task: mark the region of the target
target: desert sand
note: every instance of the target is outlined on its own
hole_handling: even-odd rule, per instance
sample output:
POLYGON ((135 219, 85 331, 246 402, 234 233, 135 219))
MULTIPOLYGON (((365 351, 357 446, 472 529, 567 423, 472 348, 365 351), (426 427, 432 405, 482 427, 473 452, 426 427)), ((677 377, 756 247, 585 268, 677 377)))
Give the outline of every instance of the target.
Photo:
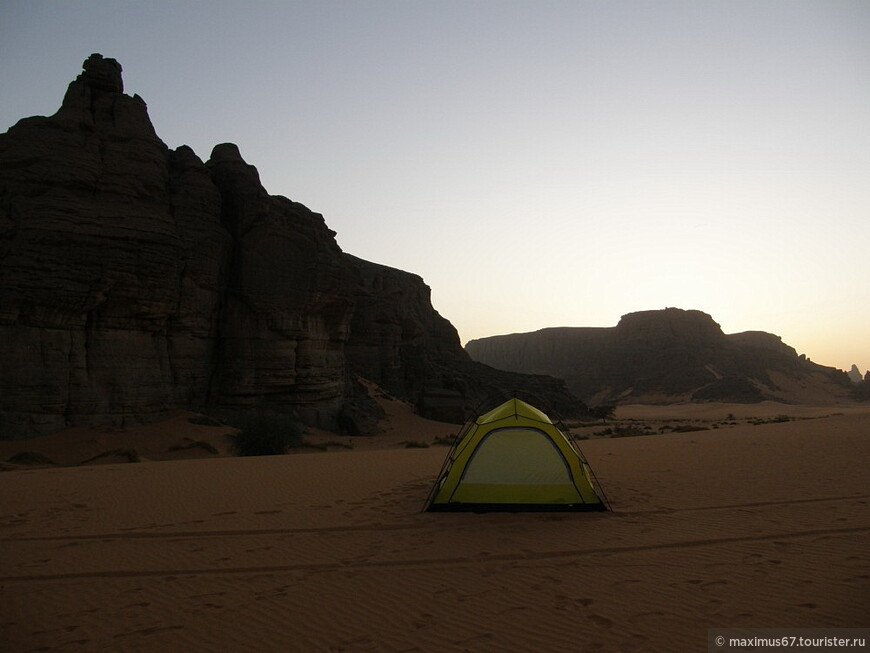
MULTIPOLYGON (((256 458, 229 457, 222 427, 191 426, 182 412, 158 424, 122 430, 82 429, 25 442, 0 443, 2 461, 26 448, 69 466, 108 450, 135 448, 142 462, 131 464, 105 456, 80 466, 15 467, 0 475, 0 642, 4 651, 692 651, 706 650, 708 627, 860 627, 870 625, 870 520, 867 463, 870 458, 870 406, 824 407, 745 406, 620 407, 618 418, 632 420, 692 422, 711 427, 703 431, 614 438, 597 437, 591 427, 581 443, 613 506, 613 513, 547 513, 433 514, 420 512, 448 449, 443 446, 405 448, 404 442, 428 442, 456 431, 456 427, 418 419, 396 402, 379 437, 353 439, 353 448, 256 458), (195 448, 167 451, 176 443, 211 441, 218 454, 195 448), (798 419, 751 424, 747 418, 790 414, 798 419)), ((338 436, 313 432, 311 441, 334 442, 338 436)))

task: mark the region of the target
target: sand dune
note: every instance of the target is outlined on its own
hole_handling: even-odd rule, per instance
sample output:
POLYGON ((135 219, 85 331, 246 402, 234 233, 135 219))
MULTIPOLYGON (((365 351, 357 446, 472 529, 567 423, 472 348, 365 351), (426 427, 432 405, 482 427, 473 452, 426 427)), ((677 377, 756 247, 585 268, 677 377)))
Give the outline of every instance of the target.
MULTIPOLYGON (((866 408, 814 419, 686 433, 581 442, 616 511, 610 514, 430 514, 420 512, 446 451, 445 447, 372 449, 277 457, 204 459, 23 470, 0 474, 0 637, 5 650, 512 651, 705 651, 708 627, 858 627, 870 622, 870 539, 866 462, 870 457, 870 414, 866 408)), ((403 438, 425 440, 425 422, 403 438)))

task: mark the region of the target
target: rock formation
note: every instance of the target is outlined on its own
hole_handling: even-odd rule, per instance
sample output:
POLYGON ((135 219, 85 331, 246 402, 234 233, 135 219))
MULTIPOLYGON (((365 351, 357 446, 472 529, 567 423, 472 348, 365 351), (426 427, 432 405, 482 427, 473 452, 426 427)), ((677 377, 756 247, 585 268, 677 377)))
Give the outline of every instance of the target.
POLYGON ((550 375, 565 379, 569 389, 589 404, 628 402, 661 402, 703 400, 754 402, 766 399, 794 402, 837 401, 850 399, 848 379, 844 372, 812 363, 774 335, 757 331, 726 335, 707 313, 670 308, 627 314, 612 328, 552 328, 530 333, 499 336, 470 341, 465 347, 473 359, 503 370, 550 375))
POLYGON ((418 276, 357 259, 342 252, 322 216, 282 196, 271 196, 262 188, 256 168, 246 163, 235 144, 217 145, 206 164, 186 145, 172 151, 157 137, 141 97, 124 95, 120 64, 95 53, 84 62, 84 71, 70 86, 55 116, 25 118, 0 137, 0 438, 20 437, 76 425, 113 424, 153 419, 173 408, 232 409, 256 407, 294 413, 310 424, 357 434, 373 430, 379 413, 357 378, 368 378, 432 416, 461 419, 465 410, 490 393, 519 388, 533 389, 564 410, 580 406, 559 380, 506 374, 472 362, 462 349, 455 329, 431 307, 428 288, 418 276))
MULTIPOLYGON (((861 374, 859 368, 854 363, 851 368, 847 373, 849 378, 852 382, 857 384, 862 382, 864 378, 861 374)), ((867 371, 870 372, 870 370, 867 371)))

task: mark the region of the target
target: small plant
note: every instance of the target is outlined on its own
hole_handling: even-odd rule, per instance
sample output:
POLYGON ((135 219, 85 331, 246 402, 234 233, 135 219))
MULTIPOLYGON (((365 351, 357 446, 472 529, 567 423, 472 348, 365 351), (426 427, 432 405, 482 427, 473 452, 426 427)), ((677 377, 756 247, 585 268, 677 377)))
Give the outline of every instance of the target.
POLYGON ((423 441, 405 441, 399 444, 403 444, 405 448, 427 448, 431 445, 423 441))
POLYGON ((347 442, 343 442, 334 440, 330 440, 323 444, 326 448, 331 447, 344 449, 349 450, 355 449, 353 443, 347 442))
POLYGON ((753 425, 759 425, 779 423, 783 423, 791 421, 792 419, 789 415, 781 414, 774 417, 766 419, 760 418, 753 418, 749 420, 749 423, 753 425))
POLYGON ((643 429, 632 426, 627 427, 619 427, 613 430, 611 437, 614 438, 629 437, 633 437, 647 435, 650 433, 643 429))
POLYGON ((185 443, 172 446, 167 451, 171 452, 188 450, 197 448, 202 449, 212 454, 219 454, 219 451, 210 443, 206 441, 194 441, 190 441, 185 443))
POLYGON ((445 437, 436 437, 432 442, 433 445, 448 446, 453 446, 456 440, 456 436, 449 436, 445 437))
POLYGON ((239 428, 239 432, 230 436, 233 451, 240 456, 281 455, 287 453, 291 448, 300 446, 305 428, 303 424, 291 416, 283 414, 264 411, 251 411, 237 415, 229 422, 239 428))
POLYGON ((689 424, 679 425, 673 428, 671 432, 678 433, 685 433, 692 432, 709 430, 709 428, 704 426, 695 425, 689 424))
POLYGON ((141 461, 138 453, 135 449, 129 448, 120 448, 118 449, 105 451, 93 457, 81 462, 80 465, 84 465, 106 457, 116 456, 121 458, 125 458, 129 463, 137 463, 141 461))
POLYGON ((292 448, 297 449, 313 449, 325 452, 329 451, 329 447, 341 448, 349 450, 353 450, 354 446, 352 443, 346 443, 333 440, 321 443, 314 443, 302 437, 297 444, 294 444, 292 448))

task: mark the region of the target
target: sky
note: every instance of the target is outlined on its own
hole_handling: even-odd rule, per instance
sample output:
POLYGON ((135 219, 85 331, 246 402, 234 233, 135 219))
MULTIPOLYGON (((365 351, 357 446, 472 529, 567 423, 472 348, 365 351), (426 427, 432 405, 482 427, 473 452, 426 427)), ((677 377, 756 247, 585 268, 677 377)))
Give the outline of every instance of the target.
POLYGON ((124 68, 125 92, 145 98, 155 130, 171 149, 187 143, 204 160, 218 142, 235 142, 270 194, 287 196, 323 214, 343 250, 365 259, 418 273, 432 289, 433 304, 457 329, 463 340, 558 326, 614 326, 625 313, 674 307, 707 311, 727 332, 769 331, 816 362, 844 369, 870 367, 870 35, 870 3, 865 0, 518 0, 196 1, 172 2, 3 0, 0 11, 0 132, 27 115, 51 115, 92 51, 117 59, 124 68))

